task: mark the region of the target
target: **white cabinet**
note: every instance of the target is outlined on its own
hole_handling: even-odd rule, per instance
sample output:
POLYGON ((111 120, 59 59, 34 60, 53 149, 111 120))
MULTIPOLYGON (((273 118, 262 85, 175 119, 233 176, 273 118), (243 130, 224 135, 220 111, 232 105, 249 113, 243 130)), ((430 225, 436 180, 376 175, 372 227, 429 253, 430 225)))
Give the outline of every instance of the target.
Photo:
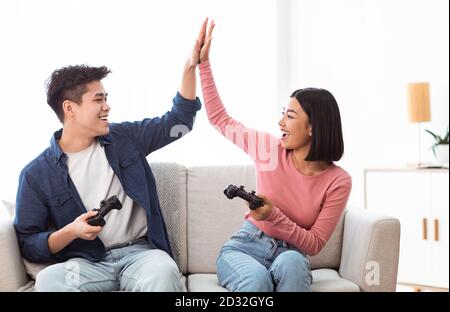
POLYGON ((443 288, 449 288, 449 174, 447 169, 365 169, 365 203, 366 209, 381 211, 396 217, 400 220, 401 226, 400 257, 399 262, 398 281, 402 283, 443 288))

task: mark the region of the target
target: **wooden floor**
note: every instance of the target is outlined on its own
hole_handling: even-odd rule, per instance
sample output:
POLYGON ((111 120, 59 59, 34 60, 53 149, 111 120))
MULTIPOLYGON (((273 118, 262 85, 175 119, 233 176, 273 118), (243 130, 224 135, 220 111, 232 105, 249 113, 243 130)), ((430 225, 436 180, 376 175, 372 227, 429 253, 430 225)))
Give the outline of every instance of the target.
POLYGON ((441 288, 430 287, 415 285, 401 284, 397 284, 396 292, 449 292, 449 289, 445 289, 441 288))

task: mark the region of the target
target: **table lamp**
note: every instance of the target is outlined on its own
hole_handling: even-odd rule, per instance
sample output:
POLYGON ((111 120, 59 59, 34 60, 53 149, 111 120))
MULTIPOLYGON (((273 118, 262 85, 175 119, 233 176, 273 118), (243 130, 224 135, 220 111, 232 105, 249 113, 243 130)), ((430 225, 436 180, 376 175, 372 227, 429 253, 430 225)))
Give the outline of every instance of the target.
POLYGON ((429 87, 429 83, 425 82, 421 82, 419 83, 408 83, 408 103, 409 121, 414 122, 418 124, 418 138, 419 142, 418 155, 418 162, 417 167, 422 167, 423 165, 421 162, 421 122, 427 122, 431 120, 430 106, 429 87))

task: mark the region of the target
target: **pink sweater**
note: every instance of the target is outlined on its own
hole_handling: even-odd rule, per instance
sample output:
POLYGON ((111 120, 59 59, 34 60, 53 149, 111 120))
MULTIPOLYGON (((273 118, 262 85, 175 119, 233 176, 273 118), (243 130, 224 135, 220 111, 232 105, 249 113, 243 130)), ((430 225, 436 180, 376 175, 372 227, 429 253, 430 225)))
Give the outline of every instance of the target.
POLYGON ((260 221, 254 220, 247 212, 246 219, 270 236, 286 241, 309 255, 315 255, 323 248, 333 232, 345 208, 351 189, 352 184, 350 175, 340 167, 333 164, 324 171, 315 176, 307 176, 300 173, 294 166, 292 158, 292 152, 282 148, 279 138, 267 133, 248 128, 228 115, 223 105, 216 88, 209 62, 200 63, 200 73, 202 89, 207 113, 210 122, 217 130, 252 157, 255 163, 257 182, 257 193, 264 194, 272 201, 274 206, 272 212, 266 220, 260 221))

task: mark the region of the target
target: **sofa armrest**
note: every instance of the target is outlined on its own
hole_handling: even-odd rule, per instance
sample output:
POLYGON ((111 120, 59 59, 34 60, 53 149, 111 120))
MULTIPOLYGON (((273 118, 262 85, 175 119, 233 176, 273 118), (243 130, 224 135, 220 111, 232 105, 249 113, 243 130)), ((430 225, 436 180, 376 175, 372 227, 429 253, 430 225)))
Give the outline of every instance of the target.
POLYGON ((344 278, 352 281, 358 285, 362 291, 395 291, 396 287, 399 255, 400 235, 400 223, 398 219, 376 212, 354 208, 347 210, 344 223, 344 230, 341 262, 339 270, 340 275, 344 278))
POLYGON ((1 253, 0 262, 0 291, 15 291, 26 283, 28 279, 25 270, 22 257, 19 248, 17 238, 12 219, 8 218, 0 219, 0 255, 1 253))

